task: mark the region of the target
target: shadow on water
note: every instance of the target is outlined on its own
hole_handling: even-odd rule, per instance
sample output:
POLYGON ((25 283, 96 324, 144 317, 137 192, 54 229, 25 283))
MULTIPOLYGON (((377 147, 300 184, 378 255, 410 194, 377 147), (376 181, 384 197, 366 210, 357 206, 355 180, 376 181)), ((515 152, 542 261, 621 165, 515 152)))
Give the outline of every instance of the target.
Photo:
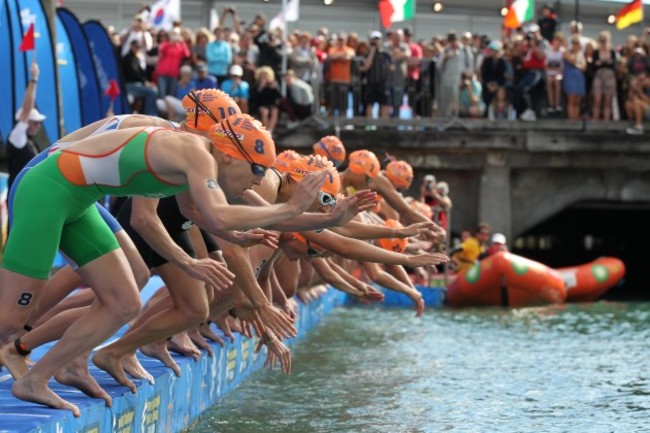
POLYGON ((612 289, 606 294, 605 299, 616 300, 650 300, 650 294, 648 258, 650 254, 650 232, 648 224, 650 220, 650 203, 581 202, 570 207, 543 222, 516 239, 513 248, 513 252, 553 267, 571 266, 585 263, 602 256, 610 256, 620 258, 626 264, 626 277, 621 285, 612 289))

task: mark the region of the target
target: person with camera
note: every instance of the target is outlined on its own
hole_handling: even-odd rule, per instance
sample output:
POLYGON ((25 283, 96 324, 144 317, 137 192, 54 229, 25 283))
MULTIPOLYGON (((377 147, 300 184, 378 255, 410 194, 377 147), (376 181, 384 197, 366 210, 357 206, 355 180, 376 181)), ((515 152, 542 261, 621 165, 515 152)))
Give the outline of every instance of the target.
POLYGON ((498 89, 506 84, 506 77, 507 65, 503 55, 503 47, 501 41, 494 40, 489 43, 486 56, 481 64, 480 71, 481 81, 484 85, 482 89, 482 99, 486 106, 490 105, 498 89))
POLYGON ((459 116, 464 117, 478 118, 484 115, 486 106, 481 98, 482 90, 482 84, 477 80, 475 75, 472 70, 467 70, 462 74, 459 86, 460 87, 459 98, 459 116))
POLYGON ((524 104, 524 110, 519 118, 524 121, 535 121, 537 118, 533 101, 533 93, 544 79, 545 63, 545 44, 538 25, 532 24, 526 36, 526 44, 524 50, 522 66, 524 73, 518 87, 524 104))
POLYGON ((433 220, 441 227, 446 230, 448 217, 447 214, 452 208, 452 202, 449 196, 449 187, 447 182, 436 182, 436 177, 430 174, 425 176, 420 188, 420 200, 430 207, 433 213, 433 220))
POLYGON ((131 28, 123 30, 120 34, 121 44, 121 57, 124 58, 131 52, 133 42, 136 41, 138 44, 138 50, 141 56, 137 56, 139 63, 143 70, 146 70, 146 55, 148 51, 152 50, 154 43, 153 38, 147 29, 145 15, 141 14, 138 14, 134 16, 131 28))
POLYGON ((207 45, 206 54, 209 73, 217 78, 217 81, 219 85, 228 78, 228 71, 233 59, 233 55, 232 50, 227 40, 227 33, 225 27, 218 27, 214 29, 215 40, 207 45))
POLYGON ((367 80, 365 100, 366 104, 366 118, 372 118, 372 109, 374 104, 377 103, 381 106, 380 113, 382 118, 388 118, 391 106, 388 104, 387 91, 386 85, 393 62, 391 55, 383 49, 382 36, 379 31, 372 31, 369 36, 370 42, 369 50, 364 62, 360 69, 367 74, 367 80))
POLYGON ((163 41, 159 47, 159 58, 156 70, 159 98, 164 98, 167 96, 177 97, 178 80, 180 73, 181 62, 186 58, 189 58, 191 54, 187 44, 182 40, 180 28, 174 28, 169 35, 169 41, 163 41))
POLYGON ((251 111, 259 113, 259 119, 267 130, 272 134, 277 124, 279 115, 279 105, 282 97, 278 88, 278 84, 275 78, 275 73, 271 67, 267 66, 260 66, 256 72, 256 82, 252 89, 250 101, 251 103, 251 111))

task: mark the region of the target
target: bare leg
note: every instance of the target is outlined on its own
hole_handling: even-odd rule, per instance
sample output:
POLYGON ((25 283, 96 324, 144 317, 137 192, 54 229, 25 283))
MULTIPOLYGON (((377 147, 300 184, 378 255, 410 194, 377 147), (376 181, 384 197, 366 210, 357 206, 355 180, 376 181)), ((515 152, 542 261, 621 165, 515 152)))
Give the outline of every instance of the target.
POLYGON ((63 367, 54 377, 56 381, 64 385, 70 386, 78 389, 90 397, 95 398, 100 398, 105 400, 107 407, 112 407, 112 398, 100 387, 95 378, 90 375, 88 369, 88 359, 89 353, 85 353, 63 367))
POLYGON ((592 120, 599 120, 600 118, 600 113, 602 101, 602 95, 600 94, 595 93, 591 96, 593 97, 592 110, 592 120))
POLYGON ((17 333, 22 334, 22 328, 27 322, 29 317, 34 310, 38 298, 41 293, 46 281, 33 278, 2 268, 0 271, 0 302, 0 343, 7 343, 12 340, 17 333))
POLYGON ((170 339, 167 345, 168 349, 172 351, 180 354, 194 359, 194 361, 198 361, 200 357, 201 353, 199 349, 195 346, 193 342, 189 337, 187 330, 177 334, 170 339))
POLYGON ((80 268, 81 275, 94 289, 99 302, 91 307, 90 311, 71 326, 65 333, 60 340, 25 376, 14 383, 12 390, 17 398, 42 404, 55 408, 70 409, 77 418, 80 414, 78 407, 65 401, 51 391, 47 385, 48 380, 64 366, 79 356, 91 350, 111 335, 137 314, 140 308, 140 302, 135 281, 128 267, 128 262, 122 250, 118 249, 103 256, 80 268))
POLYGON ((29 324, 35 326, 41 317, 49 312, 48 317, 51 317, 60 311, 53 311, 53 308, 58 304, 75 289, 82 285, 83 281, 81 277, 69 266, 65 266, 58 271, 51 277, 47 281, 43 291, 43 295, 40 298, 37 307, 29 319, 29 324))
POLYGON ((604 95, 603 98, 603 120, 612 120, 612 104, 613 96, 611 95, 604 95))
POLYGON ((179 366, 173 359, 170 354, 167 347, 167 340, 160 340, 140 347, 140 351, 145 355, 152 358, 157 359, 174 372, 177 377, 181 377, 181 371, 179 366))
POLYGON ((132 353, 140 347, 144 354, 147 349, 144 346, 171 336, 203 322, 208 317, 208 304, 204 284, 181 271, 174 265, 168 263, 156 269, 165 283, 174 302, 174 306, 157 313, 115 342, 99 351, 93 356, 93 362, 100 368, 104 369, 120 383, 126 384, 130 383, 120 365, 120 359, 127 354, 132 353))
POLYGON ((279 116, 279 108, 277 107, 272 107, 270 111, 269 124, 270 125, 266 128, 272 133, 274 131, 277 125, 279 116))

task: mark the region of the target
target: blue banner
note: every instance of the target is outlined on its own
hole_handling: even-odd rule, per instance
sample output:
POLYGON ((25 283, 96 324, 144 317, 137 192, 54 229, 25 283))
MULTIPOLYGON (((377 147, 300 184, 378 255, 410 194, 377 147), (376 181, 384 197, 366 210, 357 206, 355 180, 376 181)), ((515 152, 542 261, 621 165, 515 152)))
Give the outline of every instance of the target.
POLYGON ((121 76, 121 70, 117 52, 108 35, 103 25, 97 21, 92 20, 85 23, 83 27, 89 42, 101 91, 101 109, 104 117, 110 105, 110 98, 104 94, 109 87, 110 80, 116 80, 121 90, 121 95, 116 98, 113 109, 115 114, 125 114, 129 113, 125 92, 121 76))
POLYGON ((72 12, 65 8, 57 8, 57 14, 66 30, 71 41, 76 63, 81 105, 81 121, 83 127, 104 117, 100 104, 101 92, 88 40, 80 22, 72 12))
MULTIPOLYGON (((40 71, 39 82, 36 94, 36 108, 47 117, 43 123, 45 131, 51 143, 57 141, 61 135, 59 120, 58 93, 56 60, 54 54, 54 45, 52 40, 50 26, 40 0, 17 0, 21 24, 20 30, 22 34, 17 43, 14 37, 14 48, 17 52, 22 37, 27 31, 32 23, 34 24, 35 50, 26 52, 26 74, 29 70, 29 66, 35 55, 40 71)), ((20 93, 20 98, 17 98, 18 104, 21 104, 26 86, 20 87, 20 83, 16 82, 17 89, 20 93)))
POLYGON ((56 24, 56 55, 61 93, 61 97, 63 102, 63 136, 82 127, 80 91, 79 80, 77 71, 76 60, 69 35, 59 16, 57 14, 55 18, 56 24))
POLYGON ((14 120, 14 87, 13 78, 14 74, 13 63, 13 52, 12 48, 13 42, 9 17, 9 12, 7 4, 7 0, 0 0, 0 68, 3 72, 3 77, 0 81, 0 139, 5 142, 13 126, 14 120))
POLYGON ((9 53, 0 55, 9 57, 11 62, 6 69, 11 68, 11 75, 13 83, 13 105, 8 109, 12 112, 10 130, 6 132, 8 134, 13 127, 15 112, 22 106, 22 99, 27 83, 27 73, 25 55, 18 49, 23 37, 23 33, 18 6, 15 0, 4 0, 7 15, 9 28, 11 35, 11 44, 9 53))

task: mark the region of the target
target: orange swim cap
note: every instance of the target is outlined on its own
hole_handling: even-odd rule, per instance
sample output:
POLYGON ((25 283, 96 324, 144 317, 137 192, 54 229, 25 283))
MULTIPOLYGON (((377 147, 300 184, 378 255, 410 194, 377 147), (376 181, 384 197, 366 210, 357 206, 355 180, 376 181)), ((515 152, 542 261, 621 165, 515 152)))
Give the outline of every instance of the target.
POLYGON ((344 161, 346 156, 346 150, 340 139, 335 136, 330 135, 321 138, 318 142, 313 145, 314 154, 323 156, 330 160, 334 165, 336 167, 340 166, 344 161))
POLYGON ((376 156, 373 152, 366 150, 359 150, 351 153, 349 157, 349 170, 354 173, 359 174, 364 174, 372 179, 373 179, 378 175, 380 168, 380 164, 376 156))
POLYGON ((273 166, 276 158, 275 144, 269 132, 257 121, 248 114, 238 114, 227 118, 222 122, 210 128, 208 134, 213 143, 218 150, 234 158, 261 165, 268 168, 273 166))
MULTIPOLYGON (((408 242, 407 239, 395 238, 383 238, 378 240, 379 246, 387 250, 396 252, 401 253, 405 251, 408 242)), ((389 219, 384 223, 384 227, 392 228, 397 229, 403 227, 401 223, 393 219, 389 219)))
POLYGON ((321 247, 316 244, 312 242, 308 242, 306 238, 303 237, 300 233, 296 232, 291 232, 294 238, 303 244, 307 245, 307 249, 306 253, 311 257, 316 257, 322 254, 327 251, 325 248, 321 247))
POLYGON ((409 188, 413 180, 413 171, 411 165, 404 161, 393 161, 388 164, 385 170, 386 175, 393 185, 398 189, 403 189, 405 190, 409 188))
POLYGON ((412 209, 420 213, 425 216, 429 219, 432 219, 433 215, 433 212, 430 206, 423 202, 419 201, 413 201, 410 205, 411 209, 412 209))
POLYGON ((340 192, 341 186, 340 178, 338 173, 332 162, 325 158, 319 155, 314 155, 310 156, 303 156, 292 161, 291 160, 290 175, 295 181, 300 182, 306 174, 314 172, 319 172, 323 170, 327 170, 329 174, 326 178, 325 184, 321 187, 321 191, 330 194, 334 197, 340 192))
POLYGON ((235 101, 229 95, 222 91, 217 89, 204 89, 206 90, 193 91, 189 92, 182 100, 182 104, 186 112, 187 118, 185 122, 188 127, 196 130, 207 131, 213 126, 228 117, 237 114, 241 114, 241 110, 235 101))
POLYGON ((282 173, 286 173, 290 171, 291 167, 291 162, 304 156, 293 150, 286 150, 277 155, 277 157, 274 166, 278 171, 282 173))

